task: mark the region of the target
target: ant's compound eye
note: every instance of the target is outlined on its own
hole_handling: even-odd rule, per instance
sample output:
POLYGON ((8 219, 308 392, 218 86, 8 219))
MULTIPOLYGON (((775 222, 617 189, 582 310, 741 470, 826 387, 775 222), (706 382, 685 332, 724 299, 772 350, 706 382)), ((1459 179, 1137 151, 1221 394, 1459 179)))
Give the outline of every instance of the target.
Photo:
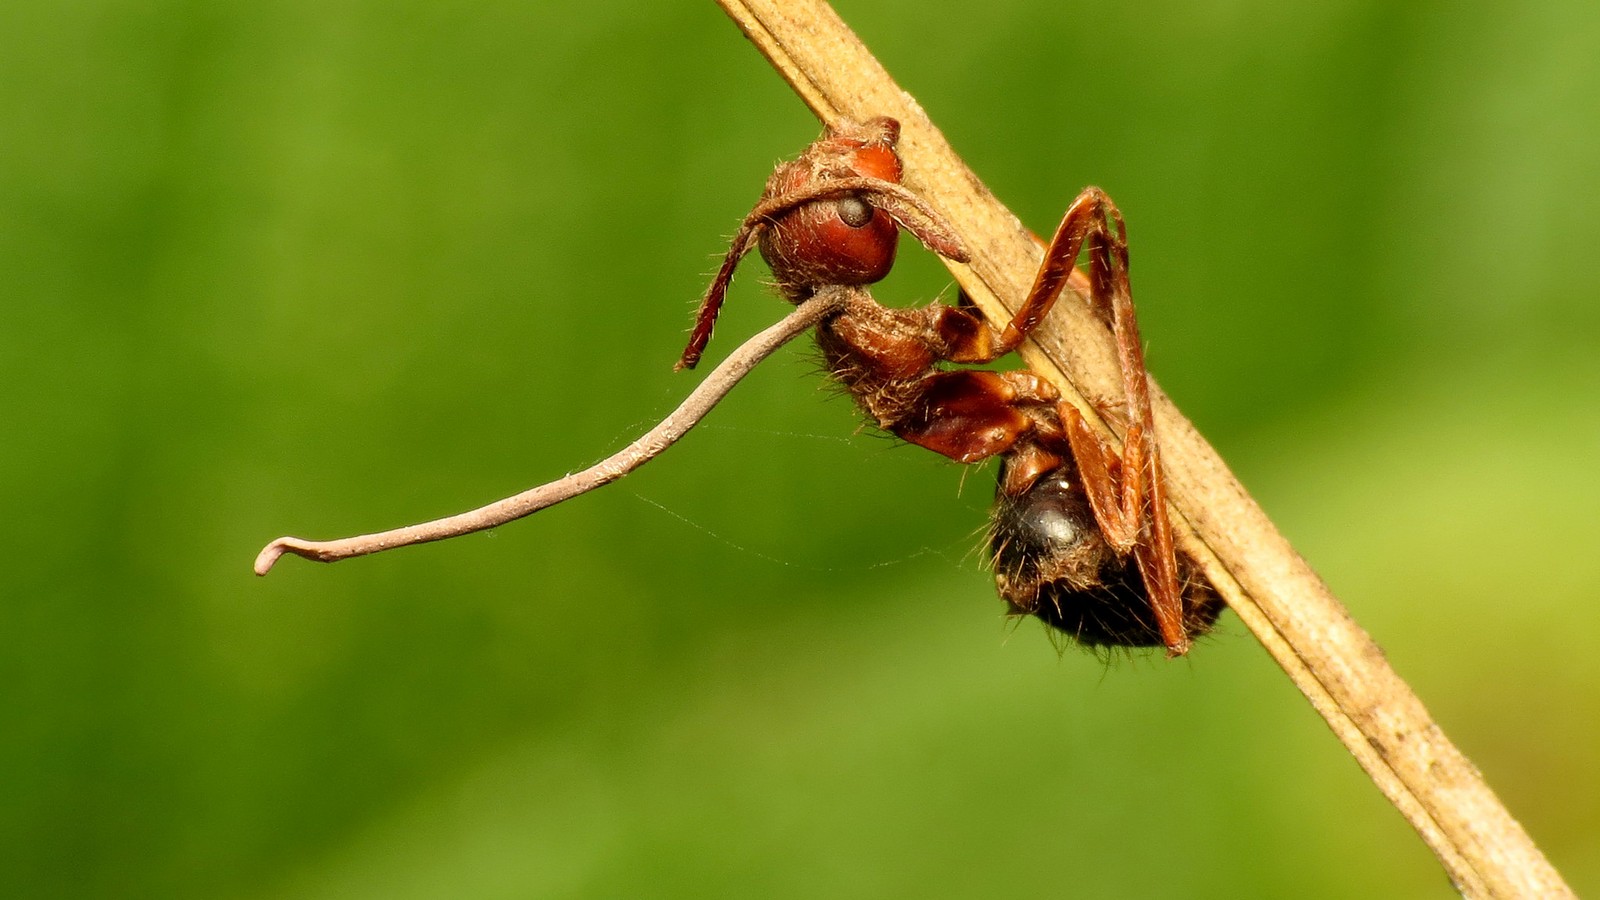
POLYGON ((848 196, 838 200, 835 205, 836 211, 841 221, 852 228, 860 228, 865 226, 873 219, 875 211, 871 205, 858 196, 848 196))

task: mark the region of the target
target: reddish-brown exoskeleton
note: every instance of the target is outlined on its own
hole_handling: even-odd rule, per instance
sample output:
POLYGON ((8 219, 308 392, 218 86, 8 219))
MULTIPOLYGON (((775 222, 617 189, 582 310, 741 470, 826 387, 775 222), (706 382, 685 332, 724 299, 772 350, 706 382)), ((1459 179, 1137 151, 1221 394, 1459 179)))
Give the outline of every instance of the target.
POLYGON ((814 325, 826 366, 880 428, 963 464, 998 456, 1002 461, 990 539, 998 591, 1017 614, 1032 614, 1082 643, 1097 646, 1161 646, 1178 655, 1216 618, 1221 602, 1175 552, 1153 426, 1148 382, 1128 284, 1125 231, 1121 216, 1104 192, 1088 188, 1068 207, 1033 285, 1011 322, 997 332, 968 308, 935 303, 918 309, 890 309, 877 304, 863 286, 882 279, 892 267, 900 227, 946 258, 964 262, 967 252, 951 227, 928 204, 901 186, 897 122, 882 118, 837 126, 795 160, 776 169, 755 209, 747 216, 705 297, 680 367, 693 367, 706 344, 739 260, 758 244, 784 296, 798 307, 781 321, 740 346, 674 412, 624 449, 579 472, 455 516, 332 541, 279 537, 257 555, 254 570, 264 576, 284 553, 329 562, 493 528, 614 481, 656 456, 694 426, 755 364, 786 341, 814 325), (1050 383, 1031 371, 996 372, 945 365, 989 363, 1017 348, 1057 301, 1083 252, 1088 255, 1087 302, 1111 329, 1122 372, 1123 399, 1100 412, 1125 431, 1121 453, 1098 435, 1050 383))
MULTIPOLYGON (((1071 204, 1049 245, 1033 286, 1011 322, 997 332, 968 308, 937 303, 914 309, 884 308, 864 290, 849 291, 839 308, 816 326, 825 365, 878 427, 963 464, 1002 457, 990 542, 999 593, 1016 614, 1032 614, 1084 644, 1096 646, 1164 646, 1171 655, 1186 653, 1193 636, 1210 628, 1221 602, 1175 552, 1151 412, 1149 388, 1129 287, 1125 228, 1119 212, 1103 191, 1089 187, 1071 204), (1050 383, 1033 372, 946 368, 944 363, 987 364, 1016 349, 1056 303, 1082 252, 1088 252, 1088 302, 1111 328, 1122 372, 1124 402, 1108 414, 1125 429, 1121 454, 1097 434, 1050 383)), ((739 259, 758 244, 784 298, 799 305, 827 286, 860 286, 883 279, 893 264, 900 226, 944 257, 965 261, 960 240, 936 212, 900 186, 899 124, 879 117, 858 125, 841 124, 773 174, 757 207, 745 220, 704 300, 679 367, 693 367, 707 342, 739 259)))

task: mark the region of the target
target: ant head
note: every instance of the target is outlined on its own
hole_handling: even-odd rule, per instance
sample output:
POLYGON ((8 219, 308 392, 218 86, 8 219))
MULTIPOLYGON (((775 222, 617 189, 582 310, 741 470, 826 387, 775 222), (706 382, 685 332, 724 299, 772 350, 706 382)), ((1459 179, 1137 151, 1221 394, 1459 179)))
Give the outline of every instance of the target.
POLYGON ((900 185, 902 166, 896 147, 900 132, 898 120, 878 116, 861 123, 840 122, 795 160, 778 166, 758 203, 743 223, 702 301, 689 342, 676 368, 693 368, 703 352, 738 263, 747 252, 758 244, 784 297, 799 305, 825 286, 861 286, 881 280, 894 264, 900 226, 909 229, 927 246, 949 259, 965 263, 968 255, 959 238, 930 206, 900 185))
POLYGON ((893 118, 881 117, 861 123, 842 122, 795 160, 780 166, 769 180, 762 203, 776 205, 760 238, 760 251, 774 274, 780 291, 793 302, 801 302, 820 285, 858 285, 874 283, 887 275, 894 263, 899 231, 894 217, 876 205, 870 191, 853 190, 831 195, 827 191, 832 183, 872 181, 898 185, 903 170, 895 148, 900 126, 893 118))

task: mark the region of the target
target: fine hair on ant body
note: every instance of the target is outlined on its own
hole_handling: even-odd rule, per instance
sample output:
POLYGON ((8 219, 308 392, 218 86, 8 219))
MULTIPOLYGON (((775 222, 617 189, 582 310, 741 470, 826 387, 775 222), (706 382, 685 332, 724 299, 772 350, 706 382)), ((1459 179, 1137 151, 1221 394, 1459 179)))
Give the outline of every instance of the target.
POLYGON ((898 121, 883 116, 860 123, 840 122, 794 160, 778 166, 752 212, 745 217, 700 306, 678 368, 693 368, 701 358, 740 259, 758 247, 782 296, 798 309, 738 349, 673 414, 629 447, 589 469, 468 513, 378 534, 322 543, 282 537, 261 551, 255 570, 264 575, 284 552, 330 561, 493 527, 610 482, 657 455, 702 418, 750 368, 783 343, 814 325, 825 367, 875 425, 897 437, 964 464, 999 456, 1001 464, 989 540, 998 592, 1014 614, 1035 616, 1071 638, 1092 647, 1164 647, 1169 655, 1183 655, 1219 614, 1222 601, 1175 551, 1154 429, 1148 380, 1129 287, 1125 225, 1108 195, 1088 187, 1069 207, 1048 246, 1032 287, 1008 325, 997 331, 965 305, 934 303, 910 309, 883 307, 865 290, 892 269, 902 227, 941 257, 965 263, 968 253, 952 227, 922 199, 902 186, 898 121), (996 371, 952 366, 988 364, 1015 350, 1043 320, 1066 286, 1084 252, 1088 258, 1088 304, 1111 330, 1122 375, 1122 404, 1100 412, 1124 430, 1121 452, 1095 432, 1052 383, 1030 370, 996 371))
MULTIPOLYGON (((1131 300, 1125 227, 1118 210, 1104 191, 1089 187, 1069 207, 1048 247, 1034 284, 1009 324, 997 332, 969 309, 936 302, 909 310, 881 306, 864 290, 853 292, 815 327, 826 368, 876 425, 897 437, 965 464, 1000 455, 1002 461, 989 543, 999 592, 1016 613, 1033 615, 1088 646, 1165 646, 1172 655, 1186 653, 1192 635, 1206 631, 1220 610, 1220 600, 1178 560, 1171 535, 1142 349, 1131 300), (943 368, 942 363, 987 364, 1015 350, 1056 303, 1082 252, 1089 254, 1089 304, 1112 327, 1123 377, 1125 442, 1120 454, 1094 431, 1051 383, 1033 372, 943 368)), ((800 305, 828 285, 865 285, 882 279, 893 262, 900 226, 943 257, 964 263, 967 255, 944 220, 902 195, 897 121, 881 118, 836 126, 795 160, 777 168, 752 214, 747 217, 702 304, 679 367, 693 367, 707 342, 737 261, 757 244, 783 298, 800 305)))

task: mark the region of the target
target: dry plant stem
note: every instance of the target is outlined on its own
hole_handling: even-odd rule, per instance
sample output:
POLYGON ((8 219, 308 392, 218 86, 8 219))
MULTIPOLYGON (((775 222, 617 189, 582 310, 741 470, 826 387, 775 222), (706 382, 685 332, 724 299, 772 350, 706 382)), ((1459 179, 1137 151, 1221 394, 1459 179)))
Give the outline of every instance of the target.
MULTIPOLYGON (((1377 785, 1433 849, 1458 889, 1470 897, 1569 897, 1571 891, 1467 760, 1433 723, 1425 708, 1306 563, 1294 551, 1213 450, 1159 389, 1152 386, 1155 417, 1179 540, 1377 785)), ((820 0, 717 0, 723 8, 824 123, 886 115, 900 120, 906 184, 952 222, 971 253, 971 263, 949 267, 991 321, 1005 322, 1023 297, 1042 257, 1042 244, 981 183, 956 155, 913 98, 900 89, 831 8, 820 0)), ((1116 361, 1107 332, 1082 303, 1062 303, 1021 352, 1030 368, 1053 379, 1104 430, 1093 409, 1119 397, 1116 361)), ((1083 295, 1081 275, 1072 284, 1083 295)))
POLYGON ((309 541, 292 537, 279 538, 263 548, 253 567, 257 575, 265 575, 285 552, 325 563, 409 545, 434 541, 496 527, 613 482, 659 455, 696 425, 754 367, 782 345, 809 329, 840 304, 851 289, 836 288, 823 290, 774 325, 747 341, 710 373, 683 403, 650 431, 614 455, 586 469, 550 483, 458 515, 383 532, 330 541, 309 541))

